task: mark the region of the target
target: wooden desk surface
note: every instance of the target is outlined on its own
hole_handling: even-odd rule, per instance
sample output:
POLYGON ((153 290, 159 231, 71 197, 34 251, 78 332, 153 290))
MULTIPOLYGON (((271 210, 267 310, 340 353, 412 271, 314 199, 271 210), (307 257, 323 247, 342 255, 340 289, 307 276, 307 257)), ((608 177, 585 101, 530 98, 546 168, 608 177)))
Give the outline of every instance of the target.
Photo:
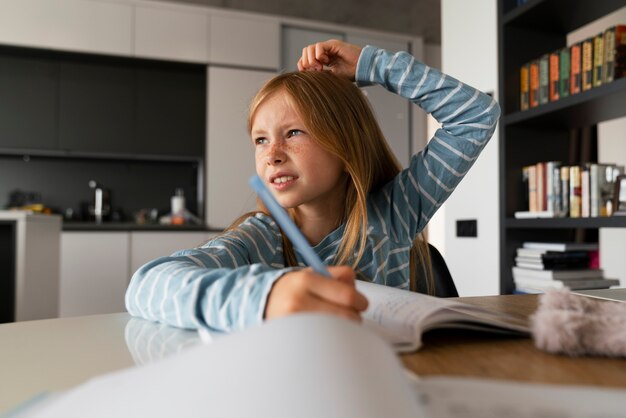
MULTIPOLYGON (((428 332, 424 337, 424 345, 417 353, 404 355, 401 358, 406 367, 420 376, 449 375, 506 379, 530 382, 589 385, 626 388, 626 359, 613 359, 598 357, 588 357, 574 358, 546 353, 535 348, 531 338, 515 338, 456 331, 441 331, 428 332)), ((516 315, 529 316, 537 309, 538 295, 506 295, 504 296, 474 297, 458 298, 462 302, 516 315)))

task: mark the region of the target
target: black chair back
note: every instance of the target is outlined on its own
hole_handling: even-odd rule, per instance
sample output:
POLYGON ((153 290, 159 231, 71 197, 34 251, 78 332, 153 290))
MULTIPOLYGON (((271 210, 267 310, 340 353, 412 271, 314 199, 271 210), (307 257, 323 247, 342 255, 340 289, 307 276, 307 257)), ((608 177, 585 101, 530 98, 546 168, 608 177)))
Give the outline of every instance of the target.
MULTIPOLYGON (((449 270, 441 254, 430 242, 428 245, 432 267, 432 271, 435 288, 434 296, 441 297, 458 297, 459 295, 449 270)), ((427 282, 425 276, 425 272, 418 266, 414 266, 417 272, 416 283, 416 292, 421 293, 428 294, 427 282)))

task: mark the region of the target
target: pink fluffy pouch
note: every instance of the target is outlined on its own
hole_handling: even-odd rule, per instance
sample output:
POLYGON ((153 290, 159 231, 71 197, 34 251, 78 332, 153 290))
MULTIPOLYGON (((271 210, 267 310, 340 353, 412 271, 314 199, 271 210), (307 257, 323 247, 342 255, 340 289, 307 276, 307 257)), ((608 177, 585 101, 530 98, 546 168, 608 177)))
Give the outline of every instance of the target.
POLYGON ((552 289, 540 296, 538 309, 531 317, 531 329, 536 348, 552 353, 559 353, 573 356, 592 355, 598 355, 616 357, 626 357, 626 303, 603 301, 572 294, 568 288, 562 289, 552 289))

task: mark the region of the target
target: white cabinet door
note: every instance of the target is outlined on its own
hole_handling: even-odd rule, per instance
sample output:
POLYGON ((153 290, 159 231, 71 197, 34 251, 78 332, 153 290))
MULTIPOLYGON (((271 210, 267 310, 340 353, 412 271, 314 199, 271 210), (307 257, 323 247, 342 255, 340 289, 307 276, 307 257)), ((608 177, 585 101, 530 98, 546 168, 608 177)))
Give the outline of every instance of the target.
POLYGON ((246 128, 247 112, 250 100, 266 80, 276 74, 271 72, 210 67, 208 71, 208 137, 206 161, 207 183, 207 210, 206 221, 209 226, 217 229, 227 227, 239 216, 256 208, 256 197, 248 185, 248 178, 255 173, 254 149, 246 128))
POLYGON ((279 64, 279 20, 266 18, 259 16, 231 16, 212 14, 210 18, 210 63, 243 66, 255 68, 265 68, 276 70, 279 64))
POLYGON ((131 275, 147 262, 163 256, 168 256, 178 250, 198 247, 208 240, 212 234, 205 232, 151 232, 131 232, 130 251, 130 269, 131 275))
MULTIPOLYGON (((411 104, 405 99, 389 92, 381 86, 370 86, 363 88, 363 90, 370 102, 383 133, 396 157, 403 167, 407 167, 410 157, 410 108, 411 104)), ((408 50, 408 42, 391 41, 386 39, 380 39, 369 37, 348 35, 348 42, 362 46, 368 45, 373 45, 387 50, 393 52, 408 50)))
POLYGON ((60 309, 60 317, 110 313, 125 311, 124 296, 130 279, 129 268, 129 232, 63 232, 61 238, 60 309))
POLYGON ((186 8, 163 6, 154 7, 142 6, 135 6, 134 51, 136 56, 141 57, 206 63, 208 59, 209 40, 208 35, 208 14, 205 10, 198 8, 186 8))
POLYGON ((75 0, 1 0, 0 5, 0 43, 15 45, 120 55, 130 55, 132 51, 131 38, 132 16, 132 5, 101 1, 75 0))

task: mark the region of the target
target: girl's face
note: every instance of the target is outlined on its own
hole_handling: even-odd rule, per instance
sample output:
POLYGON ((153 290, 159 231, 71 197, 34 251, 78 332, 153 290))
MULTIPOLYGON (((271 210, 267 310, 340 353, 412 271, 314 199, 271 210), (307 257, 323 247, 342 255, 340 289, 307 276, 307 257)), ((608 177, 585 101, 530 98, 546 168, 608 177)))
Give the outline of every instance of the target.
POLYGON ((257 173, 269 187, 281 205, 286 208, 310 208, 324 211, 330 208, 336 208, 338 203, 344 201, 344 185, 346 174, 341 160, 321 147, 308 132, 286 93, 278 91, 258 107, 252 120, 251 135, 255 151, 256 169, 257 173))

